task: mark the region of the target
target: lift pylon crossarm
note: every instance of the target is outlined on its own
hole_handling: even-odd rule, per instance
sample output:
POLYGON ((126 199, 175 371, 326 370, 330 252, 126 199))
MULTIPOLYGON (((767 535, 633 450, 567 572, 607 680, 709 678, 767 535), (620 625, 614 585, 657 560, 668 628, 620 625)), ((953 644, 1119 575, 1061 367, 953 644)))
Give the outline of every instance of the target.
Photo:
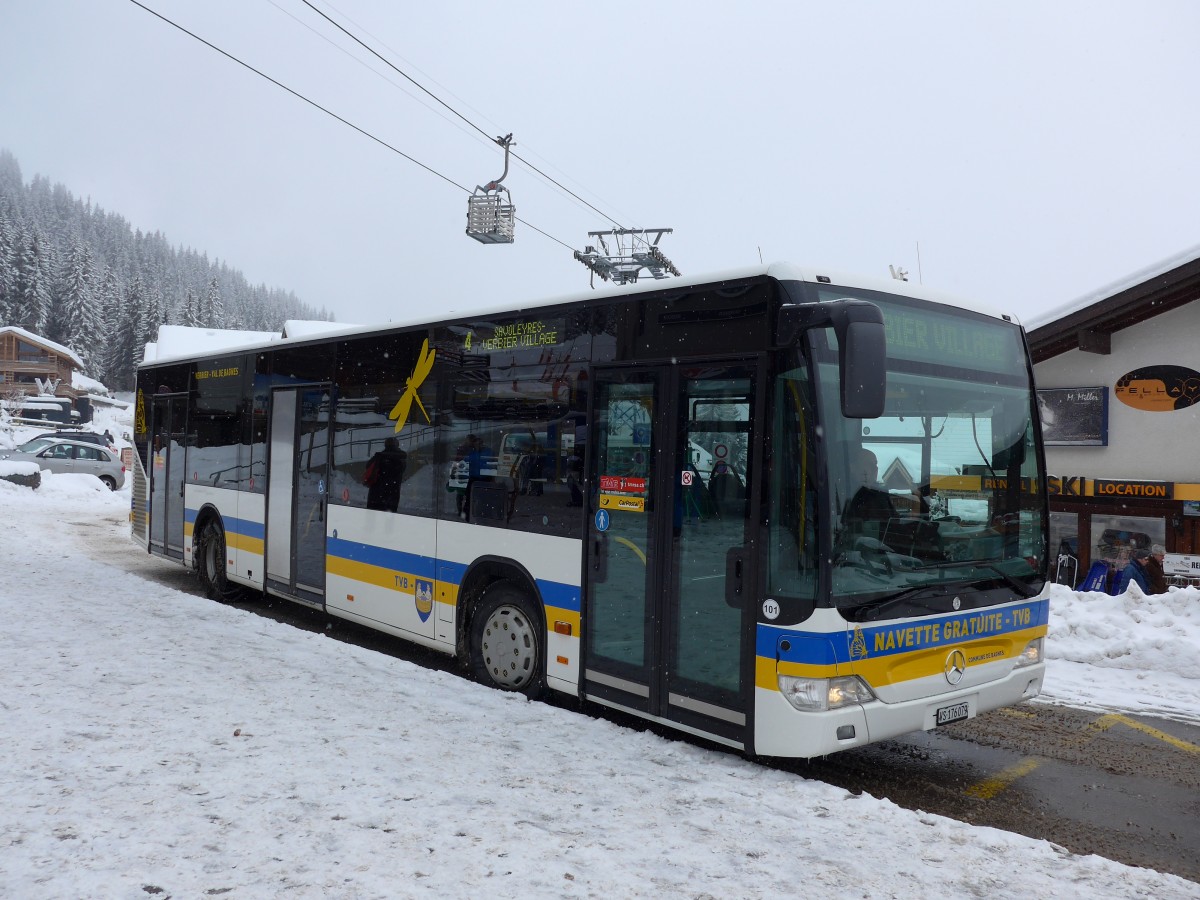
POLYGON ((657 246, 663 235, 672 233, 673 229, 661 228, 645 229, 615 229, 587 233, 603 248, 601 253, 592 245, 586 246, 584 251, 574 251, 574 257, 588 267, 594 276, 599 275, 603 281, 612 281, 616 284, 635 283, 643 269, 658 281, 671 275, 679 276, 680 272, 657 246), (610 252, 608 238, 614 242, 616 251, 610 252), (653 241, 647 238, 653 234, 653 241))
POLYGON ((506 136, 496 138, 495 142, 504 148, 504 170, 501 176, 483 186, 477 186, 474 193, 468 198, 468 219, 466 233, 479 242, 487 244, 510 243, 514 242, 515 218, 515 206, 511 200, 511 193, 502 183, 508 174, 510 149, 513 143, 511 133, 506 136))

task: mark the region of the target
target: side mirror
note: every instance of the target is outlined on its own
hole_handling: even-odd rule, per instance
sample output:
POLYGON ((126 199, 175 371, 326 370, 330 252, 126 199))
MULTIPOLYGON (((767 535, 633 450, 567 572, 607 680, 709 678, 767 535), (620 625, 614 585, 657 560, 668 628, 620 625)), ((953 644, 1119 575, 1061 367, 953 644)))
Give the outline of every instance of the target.
POLYGON ((866 300, 844 298, 829 302, 783 307, 780 311, 777 334, 782 344, 796 340, 804 329, 833 326, 838 340, 842 415, 847 418, 877 418, 883 414, 886 396, 886 340, 882 312, 877 305, 866 300))

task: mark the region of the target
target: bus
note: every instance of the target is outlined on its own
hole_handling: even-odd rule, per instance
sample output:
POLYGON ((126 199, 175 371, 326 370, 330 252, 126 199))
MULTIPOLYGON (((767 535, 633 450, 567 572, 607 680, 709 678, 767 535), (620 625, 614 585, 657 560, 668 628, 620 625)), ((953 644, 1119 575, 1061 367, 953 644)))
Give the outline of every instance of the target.
POLYGON ((552 692, 630 714, 752 755, 810 758, 923 729, 934 729, 1037 696, 1041 690, 1048 614, 1047 490, 1030 358, 1019 322, 902 281, 878 281, 784 263, 704 277, 638 285, 415 323, 341 330, 143 363, 137 375, 132 533, 145 551, 195 568, 210 597, 226 601, 251 591, 293 601, 450 655, 478 682, 532 697, 552 692), (375 508, 363 472, 387 441, 406 456, 395 510, 375 508), (536 477, 522 477, 525 455, 536 459, 536 477))

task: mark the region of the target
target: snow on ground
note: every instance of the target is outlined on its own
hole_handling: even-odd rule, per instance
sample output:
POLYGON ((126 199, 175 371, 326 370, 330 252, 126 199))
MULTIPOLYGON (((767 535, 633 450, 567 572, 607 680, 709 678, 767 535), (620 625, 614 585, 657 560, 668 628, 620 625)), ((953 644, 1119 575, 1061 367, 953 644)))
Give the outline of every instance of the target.
MULTIPOLYGON (((459 897, 1122 897, 1197 898, 1200 886, 1180 878, 1068 852, 1047 842, 918 812, 716 752, 483 688, 453 674, 431 670, 142 579, 120 557, 147 558, 128 541, 129 491, 107 492, 90 476, 50 475, 36 492, 0 481, 0 726, 5 750, 0 766, 0 896, 28 898, 263 897, 332 898, 459 897)), ((1047 696, 1053 700, 1200 719, 1200 591, 1112 598, 1060 590, 1052 602, 1047 696)))

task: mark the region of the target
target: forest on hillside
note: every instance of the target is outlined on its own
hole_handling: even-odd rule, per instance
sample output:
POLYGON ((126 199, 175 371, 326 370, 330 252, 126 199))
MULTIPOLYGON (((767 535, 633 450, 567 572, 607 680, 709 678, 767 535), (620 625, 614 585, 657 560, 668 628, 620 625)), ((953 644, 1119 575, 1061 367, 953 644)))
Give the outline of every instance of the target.
POLYGON ((241 272, 192 248, 172 247, 165 235, 136 230, 123 217, 72 195, 66 187, 37 175, 26 185, 14 154, 0 148, 0 325, 15 325, 71 348, 85 363, 85 374, 116 390, 130 389, 146 343, 155 341, 160 323, 277 332, 288 319, 331 320, 329 313, 306 306, 290 291, 249 284, 241 272))

